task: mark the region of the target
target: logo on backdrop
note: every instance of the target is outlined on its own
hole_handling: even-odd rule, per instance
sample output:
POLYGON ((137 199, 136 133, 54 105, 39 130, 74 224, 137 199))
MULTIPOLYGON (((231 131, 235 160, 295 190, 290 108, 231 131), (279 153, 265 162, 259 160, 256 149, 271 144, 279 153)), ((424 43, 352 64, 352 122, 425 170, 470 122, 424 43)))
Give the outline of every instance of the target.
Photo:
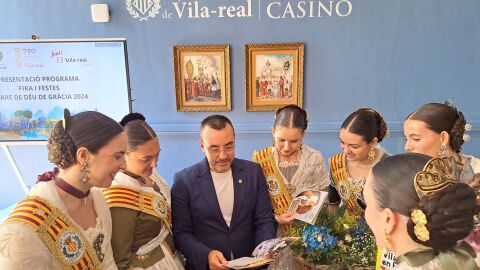
POLYGON ((141 21, 147 21, 151 18, 174 19, 187 19, 202 20, 212 18, 247 18, 260 20, 265 19, 279 20, 286 19, 300 19, 342 17, 348 17, 352 12, 353 6, 351 0, 312 0, 308 1, 298 0, 266 0, 262 2, 261 0, 234 0, 214 1, 217 5, 207 5, 205 1, 195 0, 167 0, 166 6, 164 5, 160 15, 161 4, 159 0, 125 0, 126 5, 126 9, 134 19, 141 21))
POLYGON ((145 21, 149 19, 150 18, 154 18, 159 12, 161 7, 160 2, 162 0, 126 0, 126 8, 127 10, 134 19, 139 19, 139 21, 145 21))

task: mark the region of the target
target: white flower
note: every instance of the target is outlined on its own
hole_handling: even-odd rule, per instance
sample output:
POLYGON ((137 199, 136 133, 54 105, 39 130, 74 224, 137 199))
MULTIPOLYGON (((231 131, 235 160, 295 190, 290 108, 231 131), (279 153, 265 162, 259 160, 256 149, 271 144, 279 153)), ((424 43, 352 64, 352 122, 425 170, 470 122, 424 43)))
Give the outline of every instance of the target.
POLYGON ((472 129, 472 125, 468 123, 466 124, 465 125, 465 131, 471 131, 472 129))
POLYGON ((322 235, 319 235, 315 238, 320 242, 322 242, 323 238, 322 239, 322 235))
POLYGON ((466 142, 470 141, 471 138, 470 135, 466 134, 463 135, 463 140, 466 142))
POLYGON ((348 234, 346 234, 345 237, 345 241, 347 242, 351 242, 353 240, 351 236, 348 234))

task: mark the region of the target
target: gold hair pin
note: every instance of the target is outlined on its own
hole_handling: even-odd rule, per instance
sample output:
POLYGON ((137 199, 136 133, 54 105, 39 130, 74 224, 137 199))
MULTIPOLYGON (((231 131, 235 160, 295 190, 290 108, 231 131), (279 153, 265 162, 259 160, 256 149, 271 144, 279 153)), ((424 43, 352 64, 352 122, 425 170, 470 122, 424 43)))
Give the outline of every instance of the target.
POLYGON ((414 228, 414 233, 417 238, 421 241, 425 242, 429 240, 430 238, 429 232, 427 228, 426 227, 427 222, 427 218, 423 211, 418 209, 414 209, 411 214, 411 218, 415 225, 414 228))

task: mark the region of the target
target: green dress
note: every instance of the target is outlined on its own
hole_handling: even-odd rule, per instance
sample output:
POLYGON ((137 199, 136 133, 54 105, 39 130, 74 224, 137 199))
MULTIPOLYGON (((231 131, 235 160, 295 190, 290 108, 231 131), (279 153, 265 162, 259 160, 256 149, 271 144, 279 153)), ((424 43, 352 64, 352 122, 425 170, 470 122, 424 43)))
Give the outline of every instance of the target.
POLYGON ((396 270, 452 270, 456 269, 469 270, 475 270, 479 268, 474 260, 476 253, 469 245, 463 242, 454 248, 444 252, 438 252, 432 249, 416 249, 405 254, 397 258, 397 265, 396 270))

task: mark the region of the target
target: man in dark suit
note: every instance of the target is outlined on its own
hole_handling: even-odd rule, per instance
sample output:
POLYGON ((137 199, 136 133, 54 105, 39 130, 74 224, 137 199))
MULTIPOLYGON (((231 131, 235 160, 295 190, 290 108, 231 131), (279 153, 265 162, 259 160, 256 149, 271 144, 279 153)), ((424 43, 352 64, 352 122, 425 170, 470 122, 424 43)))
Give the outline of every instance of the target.
POLYGON ((185 257, 187 262, 186 269, 228 269, 225 265, 228 260, 241 257, 250 256, 255 246, 265 240, 274 238, 276 231, 272 209, 264 176, 259 165, 250 161, 235 158, 235 138, 233 126, 227 117, 220 115, 213 115, 204 119, 201 124, 200 139, 200 146, 206 158, 194 165, 176 173, 171 191, 172 197, 172 212, 173 234, 176 247, 185 257))

